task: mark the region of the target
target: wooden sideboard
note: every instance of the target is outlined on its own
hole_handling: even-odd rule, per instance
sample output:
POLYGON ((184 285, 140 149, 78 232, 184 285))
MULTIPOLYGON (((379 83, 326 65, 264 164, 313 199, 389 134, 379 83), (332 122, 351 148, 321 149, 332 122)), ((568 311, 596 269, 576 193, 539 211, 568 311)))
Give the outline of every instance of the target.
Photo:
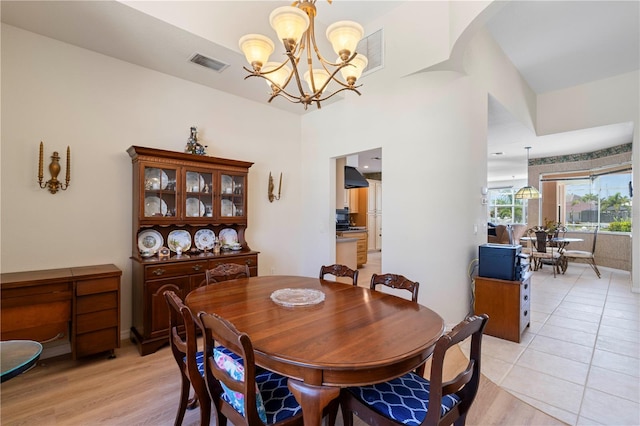
POLYGON ((533 274, 529 270, 521 281, 513 281, 481 277, 475 277, 475 314, 485 313, 490 317, 485 330, 485 334, 505 339, 519 343, 524 329, 530 325, 531 309, 530 311, 531 278, 533 274))
POLYGON ((64 338, 69 338, 73 359, 93 354, 109 351, 114 355, 114 349, 120 347, 120 279, 123 272, 113 264, 8 273, 0 274, 1 302, 1 340, 25 339, 43 342, 64 338))

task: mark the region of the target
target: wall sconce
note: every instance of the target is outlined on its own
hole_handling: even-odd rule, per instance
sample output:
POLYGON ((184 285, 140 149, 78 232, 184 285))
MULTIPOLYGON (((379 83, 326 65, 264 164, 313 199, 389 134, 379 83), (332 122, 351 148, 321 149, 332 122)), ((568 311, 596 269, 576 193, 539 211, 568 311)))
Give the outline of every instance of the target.
POLYGON ((65 190, 68 188, 70 180, 70 165, 71 161, 70 154, 70 150, 69 146, 67 147, 66 170, 66 175, 64 184, 56 178, 60 171, 60 165, 59 163, 60 157, 57 151, 54 151, 51 157, 51 162, 49 166, 49 171, 51 175, 51 179, 43 183, 43 143, 41 141, 39 151, 39 159, 38 182, 41 189, 48 189, 50 193, 54 194, 60 190, 65 190))
POLYGON ((273 178, 271 173, 271 171, 269 175, 268 188, 268 198, 271 203, 275 200, 279 200, 280 198, 281 193, 282 177, 282 173, 280 173, 280 178, 279 183, 278 194, 279 195, 275 196, 274 191, 274 187, 273 178))

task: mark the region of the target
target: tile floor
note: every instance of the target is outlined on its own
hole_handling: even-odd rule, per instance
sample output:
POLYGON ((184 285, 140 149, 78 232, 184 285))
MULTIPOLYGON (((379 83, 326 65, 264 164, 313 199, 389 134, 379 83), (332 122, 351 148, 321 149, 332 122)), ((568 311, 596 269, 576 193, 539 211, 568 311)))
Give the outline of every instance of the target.
POLYGON ((483 338, 483 373, 491 380, 519 398, 541 410, 571 425, 640 425, 640 294, 631 293, 631 280, 629 272, 600 267, 602 276, 599 280, 588 265, 571 263, 565 275, 554 277, 549 265, 533 273, 531 288, 531 325, 523 334, 521 344, 489 336, 483 338))
MULTIPOLYGON (((522 400, 570 425, 640 425, 640 294, 630 292, 631 280, 629 272, 607 268, 599 268, 602 276, 599 280, 587 264, 571 263, 565 275, 554 277, 550 266, 545 266, 532 276, 531 325, 524 333, 520 344, 489 336, 483 338, 483 372, 489 379, 522 400)), ((359 270, 359 286, 368 286, 371 274, 380 272, 381 252, 369 252, 369 262, 359 270)))

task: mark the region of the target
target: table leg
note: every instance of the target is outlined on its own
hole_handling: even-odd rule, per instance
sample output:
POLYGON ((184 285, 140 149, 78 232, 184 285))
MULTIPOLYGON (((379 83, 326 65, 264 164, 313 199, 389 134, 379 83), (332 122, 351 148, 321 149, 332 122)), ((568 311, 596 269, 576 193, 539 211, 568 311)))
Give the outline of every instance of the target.
POLYGON ((288 382, 288 386, 291 391, 302 408, 305 426, 320 426, 322 422, 323 409, 333 400, 339 396, 340 388, 336 387, 330 387, 309 385, 303 382, 289 378, 288 382))

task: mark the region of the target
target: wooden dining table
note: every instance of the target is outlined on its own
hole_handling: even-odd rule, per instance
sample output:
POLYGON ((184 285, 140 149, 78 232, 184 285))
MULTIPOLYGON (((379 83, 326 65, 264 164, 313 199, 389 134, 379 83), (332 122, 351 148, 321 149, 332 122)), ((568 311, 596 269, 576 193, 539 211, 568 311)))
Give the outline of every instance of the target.
POLYGON ((414 302, 379 291, 312 277, 271 275, 238 279, 201 287, 188 294, 184 301, 194 314, 201 312, 215 313, 233 323, 238 330, 249 334, 254 347, 256 364, 288 377, 288 385, 302 408, 305 425, 321 425, 323 408, 339 395, 340 388, 377 383, 395 378, 415 369, 431 355, 436 341, 444 332, 444 320, 435 312, 414 302), (324 300, 315 304, 299 306, 284 306, 271 299, 272 292, 281 289, 307 289, 318 290, 324 294, 324 300))

